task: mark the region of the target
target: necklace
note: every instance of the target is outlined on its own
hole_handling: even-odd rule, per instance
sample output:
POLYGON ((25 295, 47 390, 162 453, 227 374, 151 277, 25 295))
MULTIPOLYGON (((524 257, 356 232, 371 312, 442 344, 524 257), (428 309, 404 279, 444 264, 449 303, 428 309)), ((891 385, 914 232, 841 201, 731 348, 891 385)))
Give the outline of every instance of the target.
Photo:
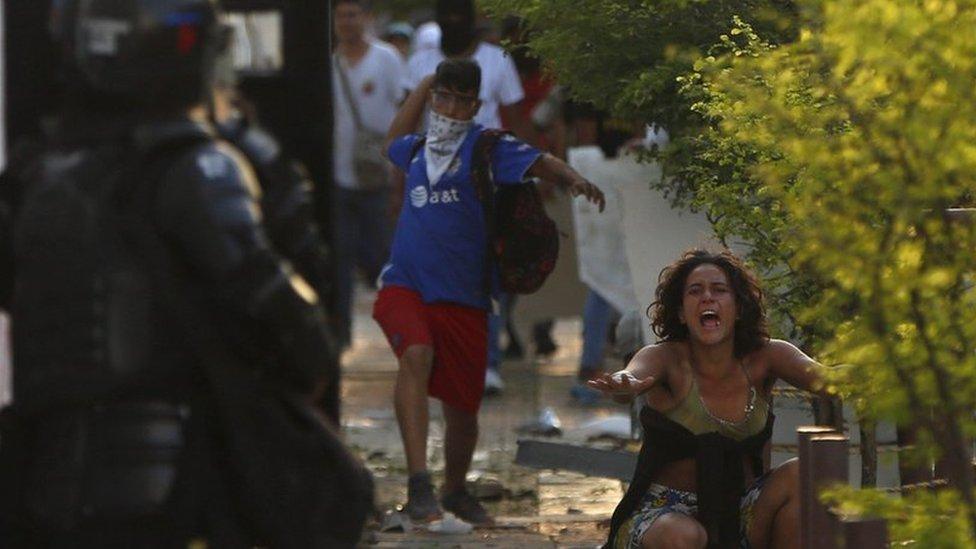
POLYGON ((728 427, 739 427, 748 422, 755 408, 756 396, 755 388, 750 385, 750 394, 749 399, 744 409, 744 418, 740 421, 731 421, 717 416, 712 413, 703 399, 700 390, 698 396, 703 409, 709 418, 722 425, 728 427))
MULTIPOLYGON (((712 413, 702 397, 700 388, 698 391, 698 399, 703 410, 709 418, 723 426, 732 428, 736 428, 741 426, 749 421, 755 408, 756 400, 756 391, 747 372, 742 362, 739 360, 739 364, 746 377, 749 388, 749 397, 745 406, 743 419, 739 421, 731 421, 717 416, 712 413)), ((691 359, 693 366, 698 366, 693 356, 691 359)), ((695 375, 693 370, 692 375, 695 375)))

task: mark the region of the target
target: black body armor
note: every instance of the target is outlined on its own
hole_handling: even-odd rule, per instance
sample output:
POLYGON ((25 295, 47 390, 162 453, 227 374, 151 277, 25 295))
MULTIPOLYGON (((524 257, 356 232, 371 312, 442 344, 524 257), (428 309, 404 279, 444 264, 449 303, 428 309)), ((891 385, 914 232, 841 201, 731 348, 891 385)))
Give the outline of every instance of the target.
MULTIPOLYGON (((272 387, 302 403, 317 383, 337 377, 335 353, 316 294, 273 249, 262 223, 259 185, 251 167, 207 125, 190 119, 211 91, 215 60, 227 42, 215 0, 58 0, 52 3, 51 30, 63 56, 66 91, 61 120, 40 146, 17 152, 0 183, 0 307, 11 312, 15 402, 0 414, 0 540, 2 547, 186 547, 189 539, 203 537, 212 548, 259 546, 253 516, 245 520, 243 481, 245 466, 228 453, 227 385, 217 382, 212 354, 200 341, 215 345, 227 362, 219 370, 243 386, 272 387)), ((344 450, 336 438, 327 438, 337 454, 344 450)))
POLYGON ((314 206, 310 176, 302 165, 283 156, 279 145, 273 137, 243 117, 235 117, 217 126, 220 136, 241 151, 254 168, 261 187, 261 205, 266 231, 275 249, 292 262, 299 274, 312 285, 318 294, 322 305, 330 302, 332 268, 328 249, 314 219, 314 206))
MULTIPOLYGON (((257 183, 247 164, 228 146, 215 141, 209 127, 186 119, 131 128, 98 128, 87 122, 77 134, 68 130, 17 178, 4 178, 10 196, 0 214, 12 223, 0 228, 0 237, 12 232, 12 247, 0 241, 0 251, 13 249, 11 307, 14 360, 14 410, 30 434, 23 441, 28 456, 12 490, 10 476, 0 482, 4 494, 19 493, 25 498, 13 506, 44 531, 68 531, 84 520, 133 520, 192 504, 172 500, 192 433, 204 429, 196 415, 203 381, 193 348, 157 301, 153 277, 126 236, 127 219, 136 216, 153 225, 176 257, 176 270, 166 275, 178 279, 217 327, 231 351, 249 365, 275 369, 271 376, 307 394, 319 380, 336 375, 334 353, 315 294, 273 251, 262 227, 257 183), (132 190, 148 185, 152 203, 140 204, 132 190)), ((193 471, 210 467, 196 462, 193 471)))

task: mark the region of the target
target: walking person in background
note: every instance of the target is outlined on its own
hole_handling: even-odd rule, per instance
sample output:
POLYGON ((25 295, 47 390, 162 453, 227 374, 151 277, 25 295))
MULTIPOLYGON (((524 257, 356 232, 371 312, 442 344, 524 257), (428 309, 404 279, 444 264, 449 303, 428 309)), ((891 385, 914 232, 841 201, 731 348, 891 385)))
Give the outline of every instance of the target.
POLYGON ((528 185, 526 176, 547 178, 576 195, 603 206, 603 193, 559 160, 509 135, 498 137, 486 155, 482 146, 485 128, 473 121, 482 104, 477 95, 482 83, 480 67, 471 60, 447 60, 438 65, 436 73, 422 80, 405 102, 389 130, 387 157, 407 175, 403 203, 389 260, 381 276, 381 288, 372 313, 400 361, 394 400, 409 471, 407 512, 413 520, 429 520, 440 516, 442 508, 473 524, 490 524, 491 518, 477 500, 465 490, 465 479, 478 438, 477 414, 482 399, 487 358, 487 316, 496 270, 487 256, 488 234, 480 192, 489 171, 495 186, 528 185), (427 469, 428 395, 442 400, 445 423, 445 479, 439 504, 427 469), (432 105, 425 136, 416 134, 429 98, 432 105))
POLYGON ((403 96, 404 66, 399 53, 392 46, 366 36, 367 8, 365 0, 334 0, 334 16, 337 45, 333 62, 334 130, 334 185, 336 262, 338 271, 336 292, 337 314, 335 330, 341 347, 348 347, 351 341, 352 316, 351 312, 356 266, 370 284, 374 282, 388 254, 392 230, 389 213, 392 190, 391 173, 388 165, 382 157, 382 142, 403 96))
MULTIPOLYGON (((439 47, 417 49, 408 62, 406 88, 412 90, 416 88, 422 80, 433 73, 438 65, 446 59, 468 59, 480 66, 482 77, 478 96, 481 106, 474 118, 475 122, 488 129, 503 128, 503 120, 507 121, 511 130, 522 140, 535 145, 537 140, 530 123, 520 108, 525 96, 514 60, 500 47, 480 40, 478 36, 476 11, 473 0, 437 0, 435 6, 437 27, 440 31, 439 47)), ((489 368, 486 372, 486 390, 492 395, 503 390, 503 383, 497 367, 500 360, 497 343, 499 330, 504 322, 499 315, 492 315, 489 337, 489 368)), ((509 301, 508 296, 501 296, 501 303, 504 308, 509 301)))
POLYGON ((439 48, 425 48, 416 50, 409 60, 404 85, 409 91, 415 89, 424 78, 433 74, 440 63, 447 59, 470 59, 480 67, 482 74, 482 82, 478 95, 481 107, 473 120, 485 128, 497 129, 502 127, 502 119, 510 120, 511 130, 524 141, 534 142, 530 125, 519 109, 519 104, 524 98, 524 93, 514 61, 502 48, 479 40, 477 31, 475 6, 473 0, 437 0, 435 8, 437 26, 440 30, 439 48))
POLYGON ((383 34, 383 40, 395 47, 401 55, 405 63, 409 58, 414 31, 413 27, 408 23, 402 21, 398 21, 389 24, 383 34))

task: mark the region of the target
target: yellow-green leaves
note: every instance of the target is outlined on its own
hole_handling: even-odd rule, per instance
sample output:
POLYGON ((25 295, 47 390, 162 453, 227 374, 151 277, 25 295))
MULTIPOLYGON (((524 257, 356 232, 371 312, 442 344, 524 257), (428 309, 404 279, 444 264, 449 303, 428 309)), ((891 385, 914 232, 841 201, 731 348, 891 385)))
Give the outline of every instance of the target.
MULTIPOLYGON (((704 77, 716 94, 723 95, 723 132, 776 158, 753 169, 768 193, 780 198, 793 230, 783 234, 783 245, 792 250, 793 269, 808 270, 824 289, 807 303, 800 320, 818 326, 825 358, 852 366, 829 375, 830 383, 854 402, 864 417, 893 419, 921 425, 934 454, 946 451, 954 433, 976 433, 972 412, 976 407, 976 233, 971 226, 949 222, 942 213, 947 207, 969 204, 974 196, 976 121, 976 3, 969 1, 826 0, 820 3, 822 19, 800 33, 802 39, 761 58, 737 60, 730 71, 716 71, 704 77)), ((897 514, 920 503, 911 497, 898 506, 873 505, 873 509, 904 521, 894 527, 924 547, 951 547, 961 539, 972 545, 972 497, 955 501, 965 507, 961 520, 945 520, 943 528, 932 528, 928 517, 897 514)), ((840 501, 864 501, 864 497, 845 492, 840 501)), ((944 510, 947 499, 925 502, 944 510)))

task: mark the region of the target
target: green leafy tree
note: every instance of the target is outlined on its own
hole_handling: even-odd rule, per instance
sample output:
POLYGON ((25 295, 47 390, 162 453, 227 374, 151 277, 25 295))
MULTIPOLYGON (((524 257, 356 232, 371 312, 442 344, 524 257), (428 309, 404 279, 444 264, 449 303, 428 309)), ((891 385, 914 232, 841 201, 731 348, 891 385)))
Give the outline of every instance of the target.
POLYGON ((976 188, 976 105, 973 101, 973 83, 976 79, 976 1, 829 0, 814 6, 819 20, 794 43, 755 57, 743 56, 730 60, 730 70, 714 72, 710 85, 724 101, 723 135, 758 150, 775 152, 754 167, 764 190, 783 206, 791 229, 782 235, 795 271, 809 272, 820 284, 815 300, 808 303, 801 321, 822 327, 829 335, 819 352, 822 359, 852 366, 835 370, 830 379, 867 419, 894 418, 922 429, 923 445, 945 460, 952 491, 924 502, 936 513, 945 513, 942 532, 924 525, 932 517, 916 517, 904 511, 919 507, 920 496, 909 496, 892 505, 877 505, 879 499, 847 493, 848 504, 883 511, 902 522, 904 535, 929 536, 923 547, 946 546, 945 538, 965 539, 970 547, 976 539, 973 468, 968 448, 976 429, 973 414, 976 404, 976 224, 953 221, 945 211, 966 202, 976 188))
POLYGON ((659 185, 679 203, 705 210, 720 237, 744 241, 750 261, 762 272, 774 294, 770 304, 783 317, 802 312, 789 323, 824 362, 850 365, 833 371, 829 381, 868 420, 893 418, 920 428, 920 449, 947 460, 952 490, 893 498, 874 491, 837 490, 832 497, 848 513, 878 513, 891 519, 893 538, 927 547, 972 546, 976 541, 973 471, 967 446, 976 432, 973 411, 976 407, 976 224, 950 221, 945 208, 971 202, 976 190, 976 132, 973 91, 976 72, 976 0, 812 0, 804 4, 802 32, 793 31, 800 17, 792 5, 754 2, 484 0, 497 13, 517 12, 536 32, 528 45, 575 94, 621 115, 664 123, 675 139, 662 159, 669 177, 659 185))
POLYGON ((776 42, 793 33, 794 7, 790 0, 481 0, 479 4, 485 11, 499 19, 509 15, 520 16, 533 31, 527 40, 530 51, 545 61, 549 69, 577 96, 621 116, 633 117, 666 125, 673 134, 698 123, 687 102, 678 92, 677 77, 689 72, 694 62, 726 33, 734 15, 742 16, 776 42))
POLYGON ((672 198, 675 205, 705 212, 720 240, 747 250, 747 260, 764 276, 775 319, 786 337, 811 345, 815 340, 814 330, 793 318, 792 311, 817 291, 812 280, 791 270, 789 249, 781 245, 781 233, 790 226, 776 198, 769 195, 748 168, 775 152, 763 150, 721 133, 719 123, 730 115, 722 97, 708 84, 704 74, 728 69, 728 58, 760 55, 796 35, 798 12, 793 2, 769 0, 643 0, 482 0, 482 5, 497 16, 515 14, 523 18, 532 31, 526 44, 531 53, 541 58, 560 83, 567 85, 577 99, 588 101, 622 118, 662 124, 671 134, 672 146, 653 155, 663 163, 666 177, 654 184, 672 198))

